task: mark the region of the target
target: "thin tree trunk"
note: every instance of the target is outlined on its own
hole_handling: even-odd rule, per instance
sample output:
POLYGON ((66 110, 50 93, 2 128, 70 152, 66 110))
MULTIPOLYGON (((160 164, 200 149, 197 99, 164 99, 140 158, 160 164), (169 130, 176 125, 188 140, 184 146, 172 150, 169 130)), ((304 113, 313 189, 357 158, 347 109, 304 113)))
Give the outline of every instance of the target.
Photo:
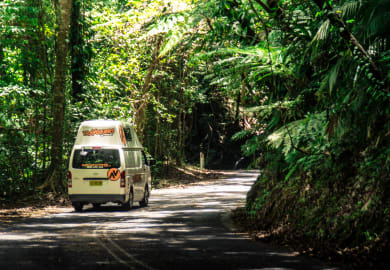
POLYGON ((47 108, 46 101, 49 96, 48 89, 48 78, 49 64, 47 51, 47 41, 45 33, 46 29, 44 18, 44 9, 43 5, 42 0, 38 0, 38 6, 40 11, 38 16, 38 22, 40 31, 38 33, 40 43, 42 47, 41 48, 39 58, 40 56, 40 62, 42 63, 41 76, 44 82, 44 94, 45 98, 44 102, 42 119, 43 123, 42 128, 39 122, 37 122, 39 127, 39 133, 37 136, 41 135, 42 139, 43 149, 40 154, 40 158, 42 161, 42 170, 46 170, 46 160, 48 150, 47 143, 48 138, 47 137, 47 120, 46 122, 47 114, 47 108))
POLYGON ((80 101, 81 99, 81 95, 83 92, 83 87, 81 81, 83 81, 85 72, 85 67, 83 53, 83 48, 84 44, 82 34, 82 26, 80 22, 81 18, 81 0, 73 0, 73 3, 71 19, 70 47, 71 57, 71 66, 72 88, 72 96, 75 100, 80 101))
MULTIPOLYGON (((156 116, 156 124, 155 137, 154 135, 155 141, 154 156, 156 157, 160 157, 159 149, 160 139, 160 118, 158 114, 156 116)), ((160 96, 158 96, 157 99, 158 102, 160 102, 160 96)))
MULTIPOLYGON (((0 66, 2 66, 4 57, 3 52, 3 48, 0 43, 0 66)), ((0 78, 4 77, 6 73, 5 74, 5 69, 1 68, 0 69, 0 78)))
POLYGON ((159 51, 162 44, 163 38, 162 36, 161 36, 157 38, 157 39, 152 58, 152 62, 149 67, 148 72, 145 78, 141 91, 141 96, 143 99, 137 109, 136 114, 136 126, 137 132, 140 136, 141 142, 142 143, 143 134, 145 118, 146 107, 147 101, 145 96, 147 92, 150 88, 152 80, 152 76, 154 71, 159 63, 161 59, 159 56, 159 51))
POLYGON ((51 160, 51 164, 49 170, 49 175, 44 184, 39 188, 44 189, 49 189, 54 192, 58 191, 58 187, 62 188, 62 164, 63 160, 62 156, 63 140, 64 111, 66 83, 67 65, 68 41, 70 20, 72 4, 72 0, 59 0, 57 20, 58 26, 56 58, 56 63, 53 104, 53 124, 52 137, 51 160))
POLYGON ((186 128, 186 119, 187 114, 183 114, 182 125, 182 133, 183 133, 181 137, 181 152, 180 150, 182 160, 184 161, 186 159, 185 152, 185 141, 187 137, 186 128))
POLYGON ((178 153, 176 156, 176 162, 178 166, 181 166, 182 160, 181 154, 182 152, 182 135, 183 137, 182 130, 182 118, 183 114, 181 109, 178 114, 178 120, 177 131, 178 129, 177 135, 178 149, 178 153))

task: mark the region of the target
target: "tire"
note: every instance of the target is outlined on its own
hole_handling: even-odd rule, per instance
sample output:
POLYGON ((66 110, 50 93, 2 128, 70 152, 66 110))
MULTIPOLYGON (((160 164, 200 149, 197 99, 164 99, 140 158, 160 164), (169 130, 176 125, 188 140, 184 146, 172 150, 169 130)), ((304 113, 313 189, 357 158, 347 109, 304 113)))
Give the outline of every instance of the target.
POLYGON ((126 202, 122 204, 122 209, 127 210, 131 210, 133 208, 133 204, 134 200, 133 191, 130 191, 129 196, 129 200, 126 202))
POLYGON ((148 206, 150 194, 148 186, 146 186, 145 189, 144 194, 144 198, 140 201, 139 202, 140 206, 142 207, 146 207, 148 206))
POLYGON ((100 203, 93 203, 93 208, 95 209, 99 209, 101 205, 100 203))
POLYGON ((73 206, 76 212, 81 212, 83 208, 83 204, 80 202, 77 202, 73 203, 73 206))

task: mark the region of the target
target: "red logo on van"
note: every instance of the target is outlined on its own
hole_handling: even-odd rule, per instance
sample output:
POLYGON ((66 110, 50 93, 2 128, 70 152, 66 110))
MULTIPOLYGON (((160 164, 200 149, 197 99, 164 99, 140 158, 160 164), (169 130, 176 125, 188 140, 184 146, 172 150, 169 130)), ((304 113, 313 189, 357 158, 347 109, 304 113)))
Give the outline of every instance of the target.
POLYGON ((109 171, 108 169, 107 176, 109 179, 109 180, 114 181, 118 180, 120 176, 120 174, 119 169, 115 168, 111 168, 109 171))
POLYGON ((82 132, 83 134, 83 136, 93 136, 97 135, 106 136, 112 136, 114 133, 114 128, 110 128, 112 129, 96 129, 86 130, 82 132))
POLYGON ((119 126, 119 131, 122 143, 124 144, 122 145, 126 145, 127 141, 126 142, 126 137, 123 129, 122 126, 119 126))

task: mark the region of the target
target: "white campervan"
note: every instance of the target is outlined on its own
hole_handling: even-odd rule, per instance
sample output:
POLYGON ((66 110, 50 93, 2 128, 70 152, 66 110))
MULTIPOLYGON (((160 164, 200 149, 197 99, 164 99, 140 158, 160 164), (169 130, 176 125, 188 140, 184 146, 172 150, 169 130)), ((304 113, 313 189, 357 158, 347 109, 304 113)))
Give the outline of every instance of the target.
POLYGON ((70 157, 68 175, 68 189, 69 197, 76 211, 81 211, 85 204, 91 203, 96 207, 103 203, 110 202, 120 203, 126 209, 131 209, 134 201, 138 201, 141 206, 147 206, 151 189, 151 181, 150 164, 140 143, 134 129, 130 124, 123 121, 109 120, 92 120, 81 123, 70 157))

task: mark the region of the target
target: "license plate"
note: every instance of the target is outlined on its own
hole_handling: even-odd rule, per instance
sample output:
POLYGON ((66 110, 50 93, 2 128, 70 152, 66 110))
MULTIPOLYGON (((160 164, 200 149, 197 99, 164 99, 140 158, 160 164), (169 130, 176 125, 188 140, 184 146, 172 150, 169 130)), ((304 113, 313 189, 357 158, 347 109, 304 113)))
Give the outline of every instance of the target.
POLYGON ((101 181, 90 181, 89 184, 91 186, 102 186, 103 182, 101 181))

